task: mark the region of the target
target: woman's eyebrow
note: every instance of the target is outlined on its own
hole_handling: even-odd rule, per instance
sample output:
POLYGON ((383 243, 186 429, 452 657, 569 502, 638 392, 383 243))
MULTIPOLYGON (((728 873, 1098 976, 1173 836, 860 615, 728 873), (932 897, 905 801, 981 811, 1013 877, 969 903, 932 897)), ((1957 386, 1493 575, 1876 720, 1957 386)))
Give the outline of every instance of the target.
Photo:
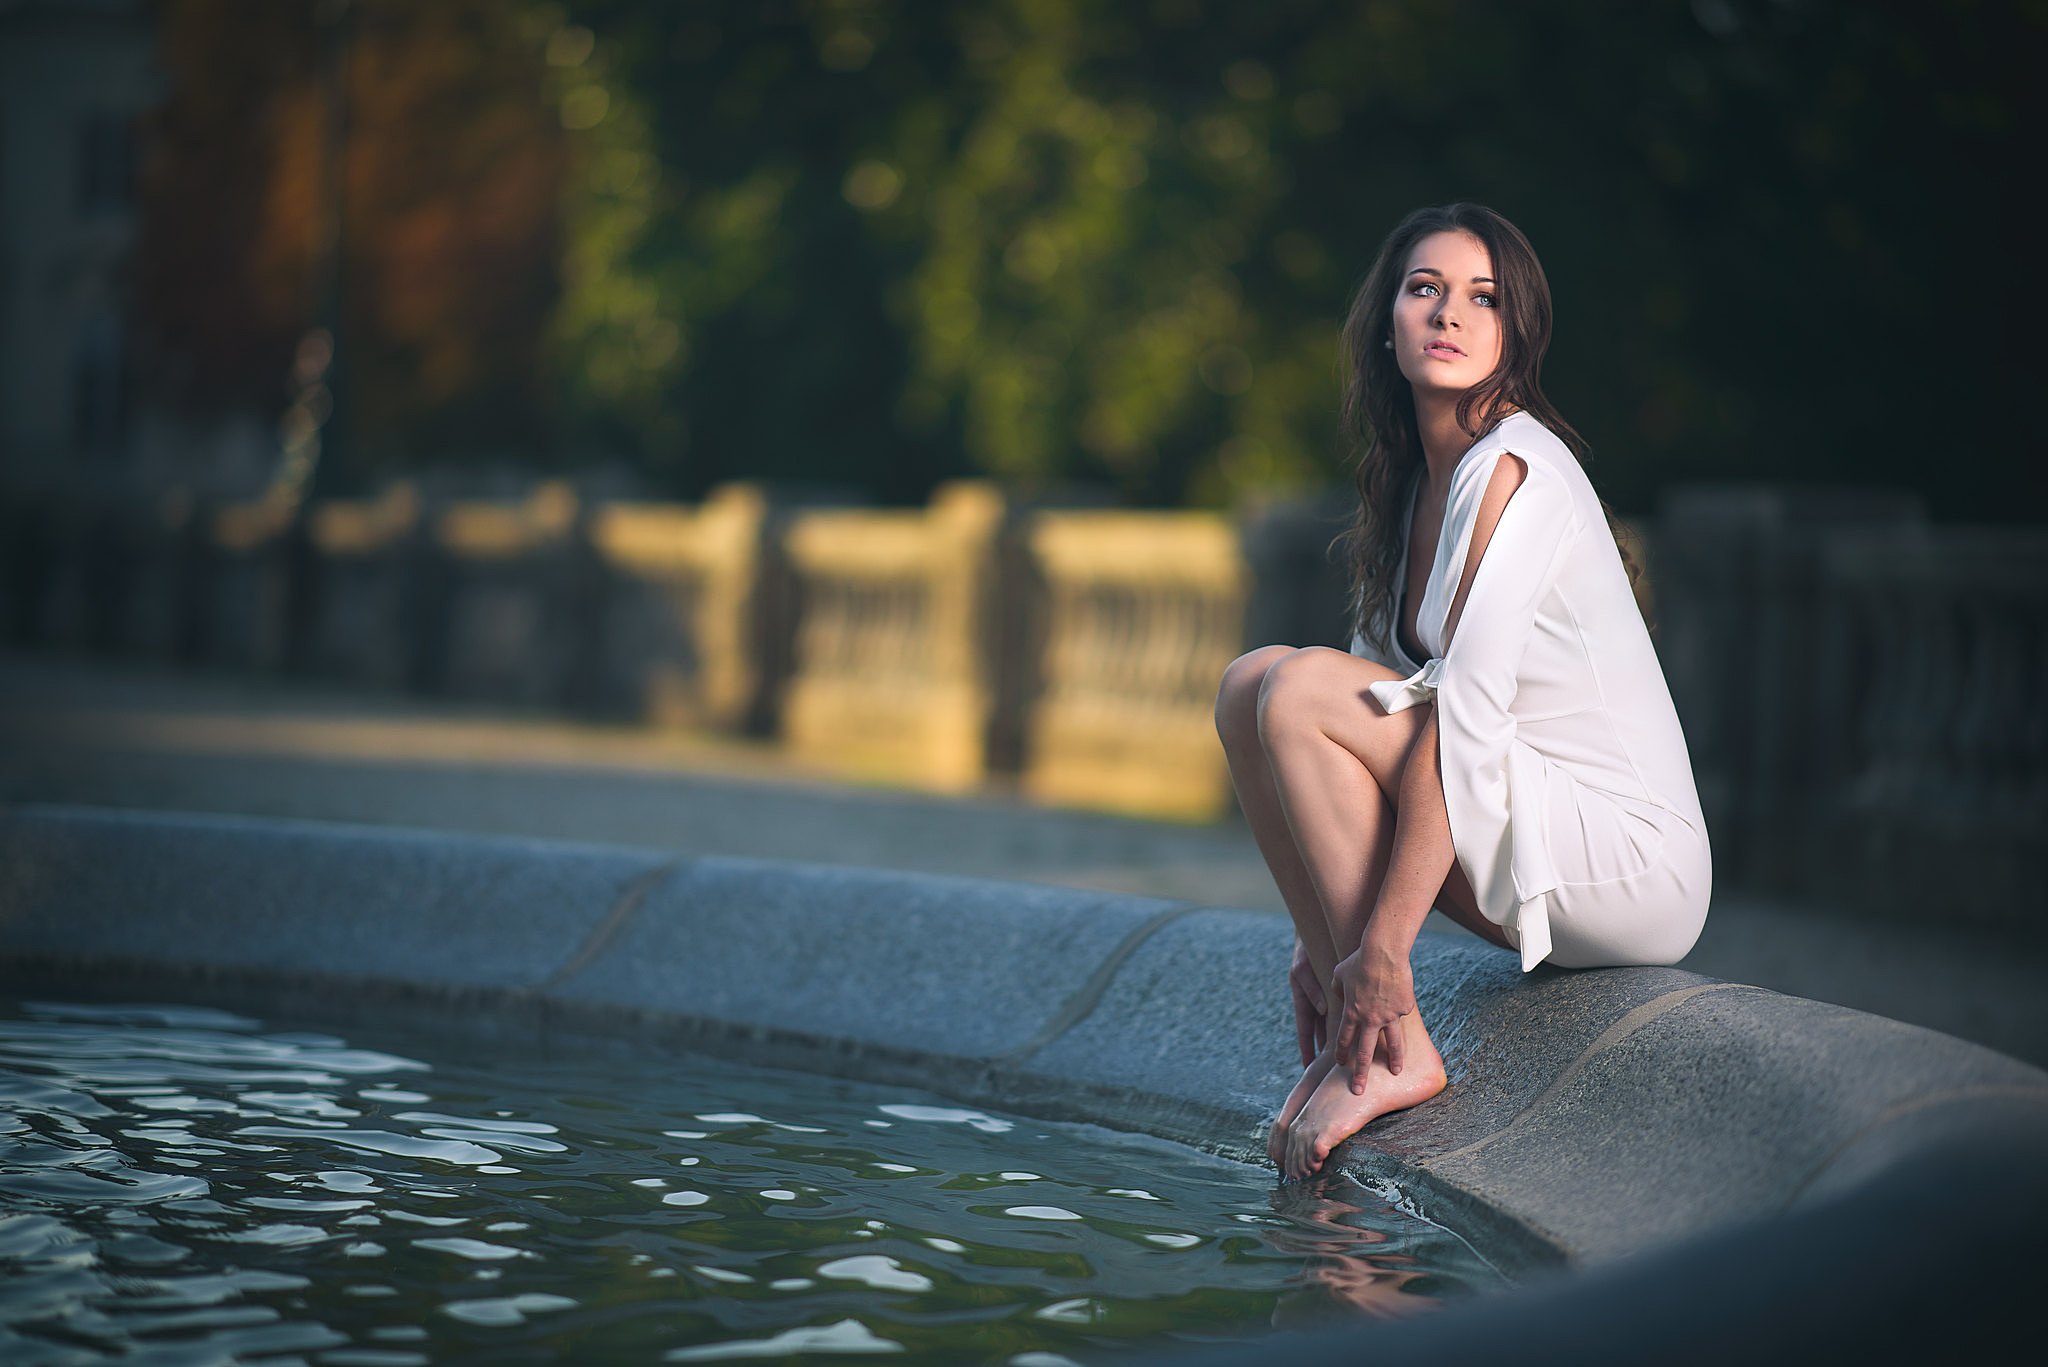
MULTIPOLYGON (((1421 274, 1425 273, 1442 277, 1443 273, 1434 268, 1425 266, 1412 269, 1407 275, 1421 274)), ((1470 283, 1480 283, 1491 284, 1496 283, 1492 277, 1473 277, 1470 283)))

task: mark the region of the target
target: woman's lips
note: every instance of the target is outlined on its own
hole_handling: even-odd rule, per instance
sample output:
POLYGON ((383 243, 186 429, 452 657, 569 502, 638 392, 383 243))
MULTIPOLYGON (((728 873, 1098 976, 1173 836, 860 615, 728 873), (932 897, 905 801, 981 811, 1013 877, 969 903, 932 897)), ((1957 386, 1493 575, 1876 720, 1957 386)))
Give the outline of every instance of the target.
POLYGON ((1429 345, 1426 349, 1426 354, 1451 359, 1460 358, 1465 354, 1450 344, 1438 343, 1429 345))

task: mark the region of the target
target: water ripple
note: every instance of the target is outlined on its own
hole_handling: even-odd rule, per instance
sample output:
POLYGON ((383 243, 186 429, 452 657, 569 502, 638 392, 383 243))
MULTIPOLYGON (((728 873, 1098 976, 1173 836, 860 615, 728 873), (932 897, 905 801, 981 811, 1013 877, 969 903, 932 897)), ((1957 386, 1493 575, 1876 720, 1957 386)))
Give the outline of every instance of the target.
POLYGON ((805 1354, 1057 1364, 1119 1342, 1248 1338, 1301 1296, 1391 1313, 1498 1279, 1462 1242, 1343 1182, 1276 1192, 1269 1175, 1153 1140, 1002 1115, 917 1093, 661 1053, 642 1064, 584 1057, 462 1055, 444 1040, 372 1044, 177 1004, 0 1003, 0 1360, 28 1362, 307 1360, 339 1366, 498 1359, 710 1361, 805 1354))

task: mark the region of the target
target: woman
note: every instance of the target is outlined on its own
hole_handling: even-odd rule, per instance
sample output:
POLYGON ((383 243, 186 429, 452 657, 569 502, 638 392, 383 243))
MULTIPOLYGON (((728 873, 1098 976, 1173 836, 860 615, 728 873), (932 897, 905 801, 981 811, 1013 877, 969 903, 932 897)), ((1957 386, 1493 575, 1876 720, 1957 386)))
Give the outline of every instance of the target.
POLYGON ((1445 1087, 1443 1063, 1416 1008, 1409 955, 1432 906, 1481 938, 1518 953, 1523 968, 1675 963, 1691 949, 1704 922, 1710 888, 1710 849, 1683 735, 1631 585, 1634 569, 1578 459, 1584 443, 1544 397, 1538 379, 1552 324, 1547 280, 1525 236, 1491 209, 1463 203, 1411 213, 1386 240, 1346 319, 1346 426, 1362 444, 1358 509, 1350 529, 1352 649, 1260 647, 1230 664, 1219 688, 1216 720, 1241 806, 1293 919, 1298 938, 1291 980, 1304 1072, 1272 1127, 1268 1151, 1289 1179, 1313 1174, 1335 1146, 1377 1116, 1425 1101, 1445 1087))

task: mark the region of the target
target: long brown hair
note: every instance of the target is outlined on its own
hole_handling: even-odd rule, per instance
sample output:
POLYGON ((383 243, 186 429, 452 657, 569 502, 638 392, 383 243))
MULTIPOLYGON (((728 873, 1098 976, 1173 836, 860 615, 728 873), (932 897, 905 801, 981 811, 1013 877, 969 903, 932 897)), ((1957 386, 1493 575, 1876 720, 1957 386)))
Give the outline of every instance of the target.
MULTIPOLYGON (((1361 452, 1355 478, 1360 500, 1351 522, 1330 544, 1346 543, 1350 572, 1350 627, 1385 653, 1391 648, 1401 587, 1395 581, 1407 529, 1399 524, 1409 496, 1427 467, 1416 423, 1413 394, 1393 352, 1380 344, 1392 331, 1392 309, 1403 266, 1416 242, 1434 233, 1458 230, 1480 240, 1490 253, 1502 341, 1498 367, 1458 399, 1456 419, 1469 432, 1474 410, 1491 413, 1507 405, 1528 413, 1557 435, 1584 467, 1588 444, 1562 417, 1541 390, 1539 372, 1552 335, 1552 301, 1547 279, 1533 248, 1520 230, 1497 212, 1476 203, 1460 202, 1411 212, 1388 234, 1353 301, 1342 334, 1342 366, 1346 378, 1341 420, 1346 436, 1361 452)), ((1623 541, 1615 515, 1602 498, 1601 506, 1633 587, 1642 572, 1623 541)))

